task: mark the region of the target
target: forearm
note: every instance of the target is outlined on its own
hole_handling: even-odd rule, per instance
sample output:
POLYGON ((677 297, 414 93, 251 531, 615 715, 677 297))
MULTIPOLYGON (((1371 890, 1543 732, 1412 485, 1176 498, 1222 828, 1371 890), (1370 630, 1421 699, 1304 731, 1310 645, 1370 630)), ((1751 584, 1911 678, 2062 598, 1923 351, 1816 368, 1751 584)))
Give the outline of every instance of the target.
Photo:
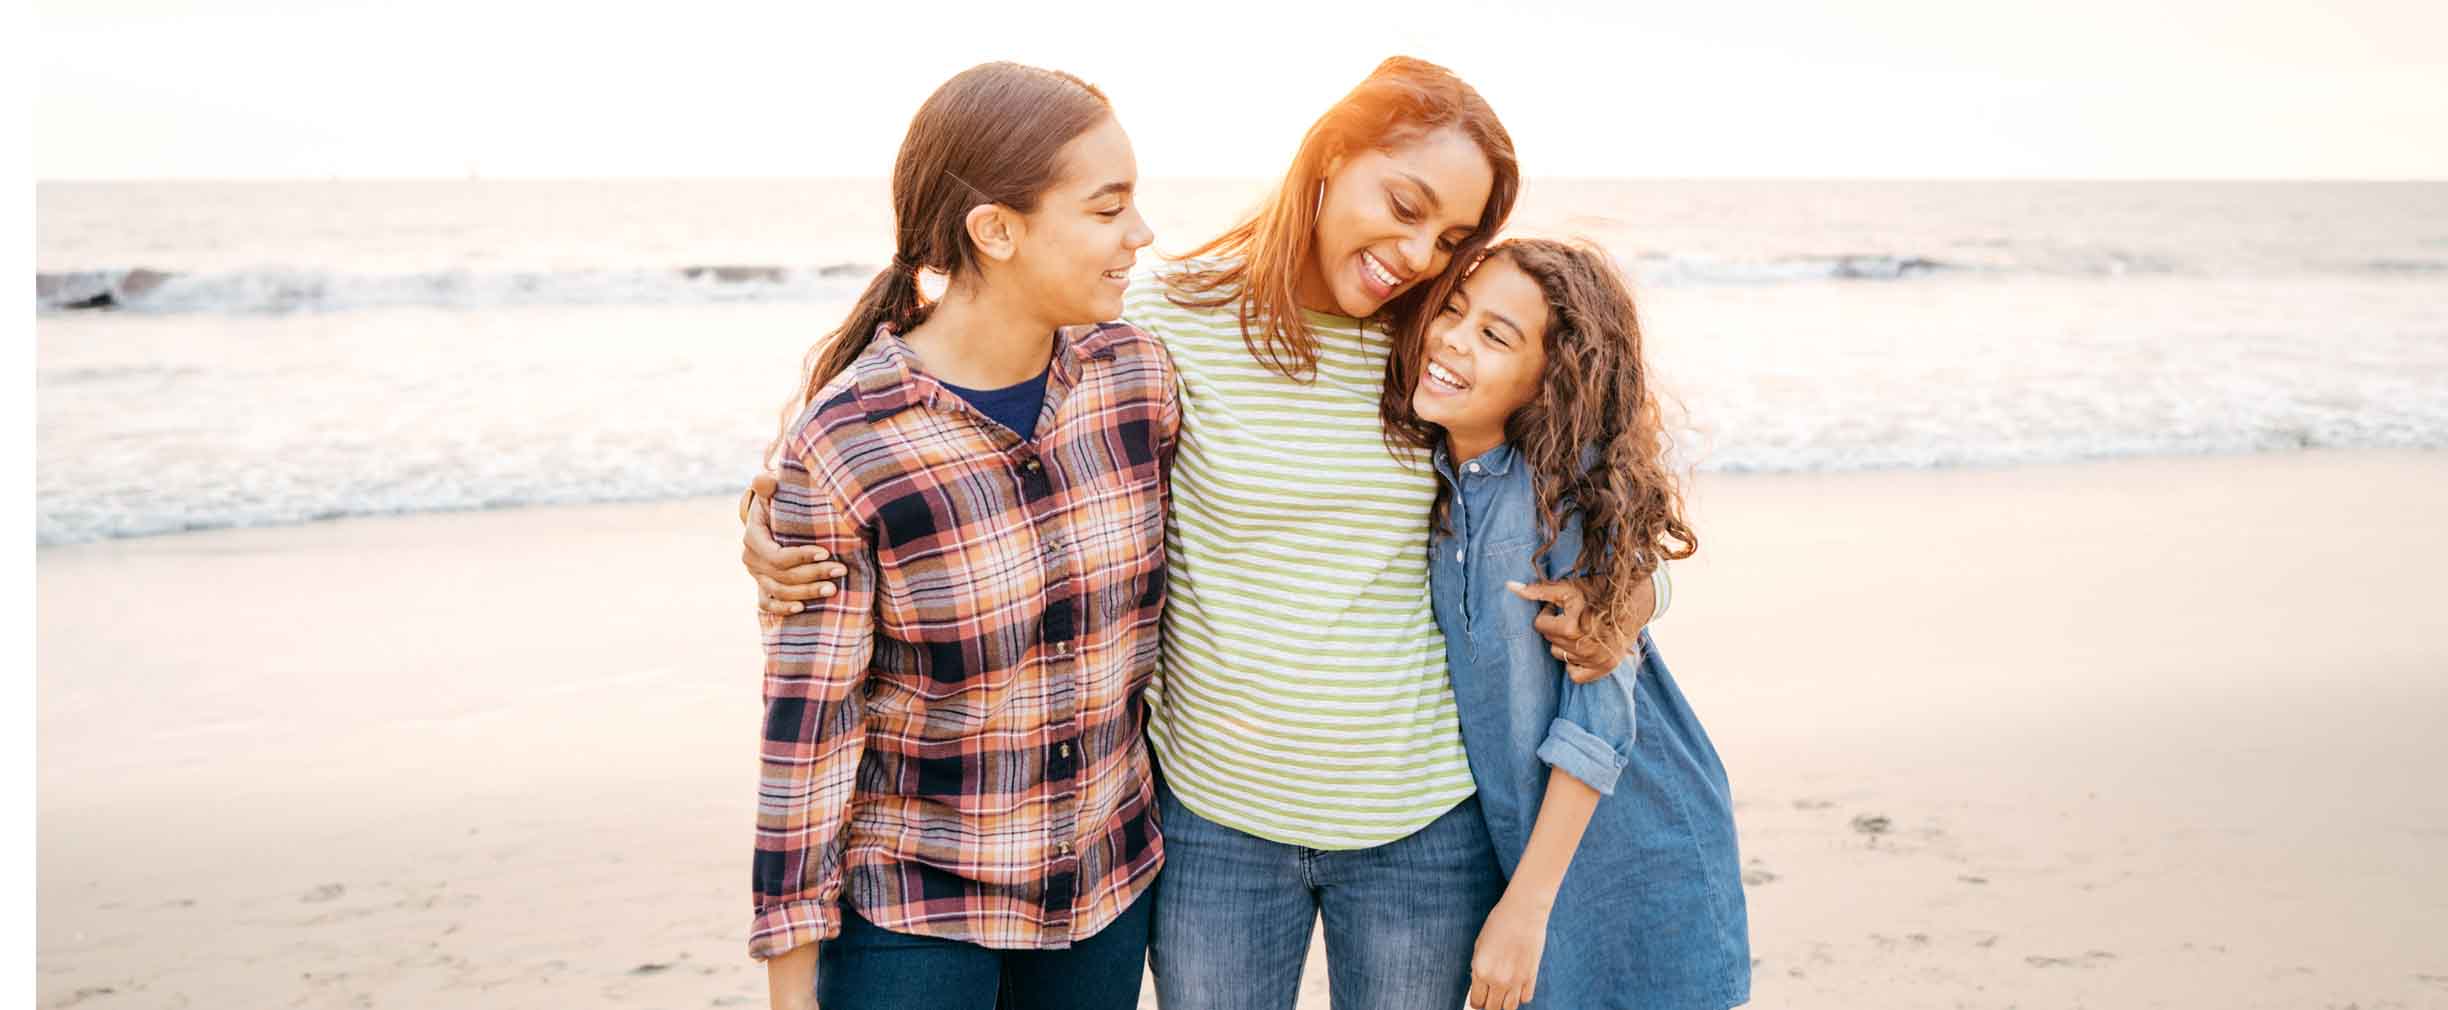
POLYGON ((815 979, 819 946, 812 942, 766 960, 769 991, 769 1006, 774 1010, 816 1010, 815 979))
POLYGON ((1506 897, 1534 900, 1542 907, 1551 906, 1600 797, 1595 789, 1561 769, 1550 769, 1550 778, 1526 851, 1507 888, 1506 897))
POLYGON ((838 552, 848 567, 841 592, 796 614, 763 616, 765 717, 761 739, 754 882, 756 917, 750 936, 750 953, 760 957, 780 956, 836 933, 845 828, 866 738, 864 685, 873 656, 873 556, 863 529, 848 519, 837 502, 797 481, 806 471, 786 466, 784 484, 775 498, 775 529, 789 545, 817 544, 838 552))

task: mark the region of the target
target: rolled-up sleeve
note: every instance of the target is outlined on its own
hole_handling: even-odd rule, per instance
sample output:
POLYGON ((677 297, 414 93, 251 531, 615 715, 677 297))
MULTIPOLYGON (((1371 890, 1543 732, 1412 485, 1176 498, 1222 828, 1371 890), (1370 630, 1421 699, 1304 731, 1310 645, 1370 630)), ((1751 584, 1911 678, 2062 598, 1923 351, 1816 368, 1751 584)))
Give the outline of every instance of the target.
POLYGON ((848 570, 834 596, 809 602, 799 614, 761 616, 765 662, 763 682, 764 708, 753 881, 755 915, 749 942, 751 956, 763 959, 838 935, 847 816, 866 739, 862 684, 873 656, 875 568, 872 539, 831 489, 809 471, 800 452, 783 460, 771 509, 773 535, 782 546, 821 546, 848 570))
POLYGON ((1565 682, 1558 712, 1536 754, 1545 764, 1563 771, 1586 784, 1602 796, 1611 795, 1622 771, 1629 764, 1637 734, 1632 686, 1640 668, 1641 657, 1637 648, 1634 655, 1605 677, 1588 684, 1565 682))

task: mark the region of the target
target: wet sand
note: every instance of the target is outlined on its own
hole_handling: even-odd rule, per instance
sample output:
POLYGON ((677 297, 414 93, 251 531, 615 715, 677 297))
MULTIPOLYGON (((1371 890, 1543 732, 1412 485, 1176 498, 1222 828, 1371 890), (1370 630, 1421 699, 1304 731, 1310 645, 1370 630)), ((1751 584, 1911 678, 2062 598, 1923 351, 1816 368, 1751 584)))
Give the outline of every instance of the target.
MULTIPOLYGON (((1694 494, 1703 555, 1678 569, 1679 603, 1656 637, 1728 761, 1739 803, 1761 1007, 2427 1007, 2448 1005, 2448 788, 2448 655, 2434 585, 2448 565, 2448 455, 2326 452, 1921 473, 1704 476, 1694 494)), ((762 1003, 762 972, 743 952, 759 660, 728 500, 370 519, 39 550, 37 1004, 44 1007, 725 1007, 762 1003)), ((1321 954, 1313 952, 1302 1007, 1325 1007, 1321 954)))

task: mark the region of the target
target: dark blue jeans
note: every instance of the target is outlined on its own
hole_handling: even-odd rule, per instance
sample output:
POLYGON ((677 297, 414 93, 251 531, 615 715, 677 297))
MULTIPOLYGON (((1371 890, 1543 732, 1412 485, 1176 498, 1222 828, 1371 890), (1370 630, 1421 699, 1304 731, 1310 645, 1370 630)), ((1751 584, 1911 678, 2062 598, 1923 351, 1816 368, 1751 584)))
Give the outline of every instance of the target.
POLYGON ((898 933, 878 927, 844 906, 842 933, 819 947, 818 998, 822 1010, 1128 1010, 1137 1007, 1153 902, 1152 889, 1115 921, 1090 938, 1060 950, 997 950, 963 942, 898 933))

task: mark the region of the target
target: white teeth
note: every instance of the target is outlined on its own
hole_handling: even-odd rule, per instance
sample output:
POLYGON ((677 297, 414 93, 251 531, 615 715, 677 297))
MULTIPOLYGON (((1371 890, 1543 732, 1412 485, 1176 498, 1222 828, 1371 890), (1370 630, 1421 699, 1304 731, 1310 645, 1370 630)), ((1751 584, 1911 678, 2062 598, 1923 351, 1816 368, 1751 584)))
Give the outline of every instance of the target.
POLYGON ((1461 380, 1458 376, 1434 362, 1429 362, 1426 366, 1426 372, 1430 378, 1457 391, 1468 388, 1468 384, 1461 380))
POLYGON ((1361 257, 1364 269, 1383 286, 1391 288, 1399 285, 1400 281, 1388 272, 1373 256, 1362 252, 1361 257))

